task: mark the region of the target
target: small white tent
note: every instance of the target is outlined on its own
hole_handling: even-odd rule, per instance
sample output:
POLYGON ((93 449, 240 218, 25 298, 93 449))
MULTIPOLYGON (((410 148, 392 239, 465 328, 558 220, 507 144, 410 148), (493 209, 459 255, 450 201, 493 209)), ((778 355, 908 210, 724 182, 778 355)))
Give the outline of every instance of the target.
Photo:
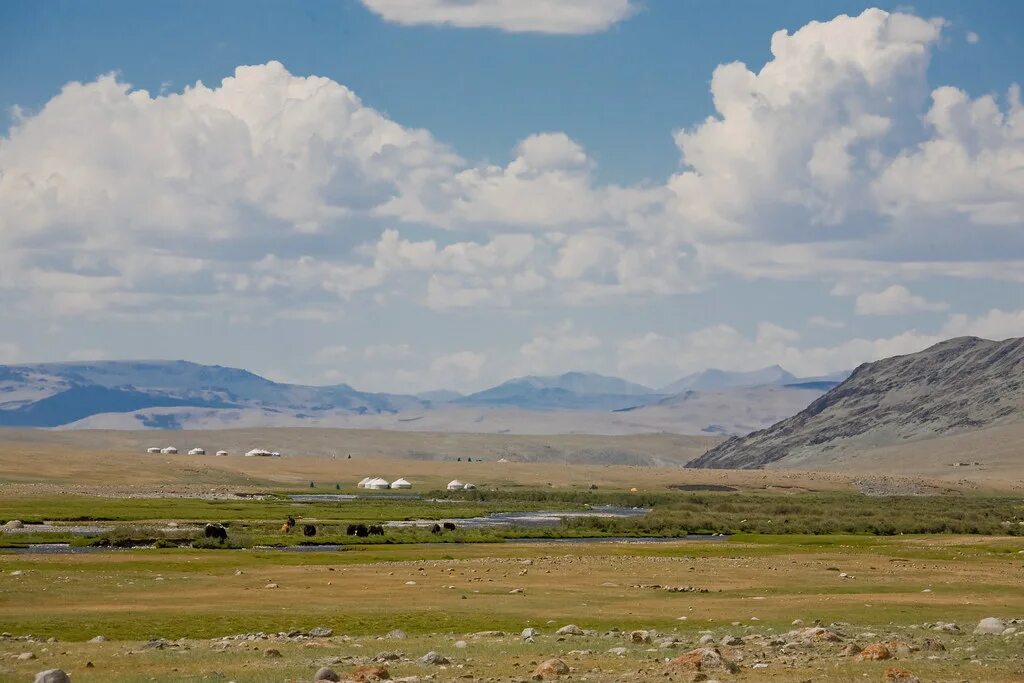
POLYGON ((393 489, 412 489, 412 484, 404 478, 400 478, 391 483, 390 487, 393 489))
POLYGON ((271 452, 264 449, 252 449, 244 454, 247 457, 269 457, 273 454, 271 452))
POLYGON ((206 455, 205 449, 197 447, 190 450, 188 452, 189 455, 206 455))
POLYGON ((225 450, 218 450, 216 453, 217 456, 227 456, 228 452, 225 450))
POLYGON ((165 454, 178 454, 178 448, 171 446, 160 449, 160 453, 165 454))
POLYGON ((364 488, 377 490, 382 489, 387 489, 391 487, 388 481, 382 478, 375 478, 368 482, 364 488))
POLYGON ((357 487, 360 488, 365 488, 368 483, 374 478, 372 477, 365 477, 357 483, 357 487))
POLYGON ((462 490, 464 486, 463 483, 456 479, 448 483, 447 488, 449 490, 462 490))
POLYGON ((161 448, 157 447, 149 447, 146 452, 150 454, 157 454, 161 452, 161 448))

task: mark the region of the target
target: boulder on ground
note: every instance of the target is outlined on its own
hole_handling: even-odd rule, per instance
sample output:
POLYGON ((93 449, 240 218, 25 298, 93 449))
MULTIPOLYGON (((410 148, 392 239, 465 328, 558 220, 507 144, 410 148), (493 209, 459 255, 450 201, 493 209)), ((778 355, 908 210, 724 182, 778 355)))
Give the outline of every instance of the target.
POLYGON ((880 643, 866 645, 855 657, 858 661, 873 661, 886 660, 892 658, 892 653, 887 645, 880 643))
POLYGON ((100 643, 107 642, 108 639, 102 635, 98 635, 87 641, 90 643, 100 643))
POLYGON ((584 631, 574 624, 568 624, 558 629, 556 632, 557 635, 583 635, 584 631))
POLYGON ((570 669, 568 665, 560 659, 554 658, 545 661, 538 665, 530 677, 534 680, 543 680, 551 678, 556 678, 570 673, 570 669))
POLYGON ((723 656, 717 647, 710 648, 698 648, 669 661, 669 668, 701 672, 719 670, 734 673, 739 671, 738 665, 723 656))
POLYGON ((645 630, 635 630, 630 633, 630 641, 639 644, 649 644, 651 641, 651 637, 649 632, 645 630))
POLYGON ((11 520, 5 523, 4 527, 8 529, 21 529, 24 527, 24 523, 20 520, 14 519, 16 520, 11 520))
POLYGON ((521 637, 524 639, 536 637, 539 633, 538 629, 531 627, 526 627, 521 633, 521 637))
POLYGON ((435 651, 430 651, 418 659, 421 664, 428 665, 443 665, 451 663, 446 657, 435 651))
POLYGON ((283 656, 281 652, 274 648, 269 648, 264 651, 264 656, 267 658, 280 658, 283 656))
POLYGON ((989 617, 981 620, 974 630, 974 634, 989 635, 1000 635, 1007 627, 1006 621, 993 617, 989 617))
POLYGON ((24 652, 17 655, 16 658, 17 661, 28 661, 36 659, 36 655, 32 652, 24 652))
POLYGON ((799 642, 807 644, 818 642, 840 642, 843 638, 837 633, 829 629, 818 626, 813 627, 803 628, 786 633, 784 637, 788 642, 799 642))
POLYGON ((882 680, 888 683, 919 683, 919 679, 908 670, 898 667, 889 667, 883 673, 882 680))
POLYGON ((731 635, 726 635, 721 639, 721 644, 725 646, 740 646, 744 644, 743 639, 737 636, 731 635))
POLYGON ((843 649, 841 653, 842 656, 846 656, 848 657, 857 655, 862 652, 862 648, 855 643, 848 643, 843 649))
POLYGON ((71 683, 71 680, 67 673, 60 669, 49 669, 37 673, 34 679, 34 683, 71 683))
POLYGON ((329 637, 333 635, 333 629, 326 627, 319 626, 309 629, 306 634, 311 637, 329 637))
POLYGON ((407 636, 403 630, 399 629, 395 629, 391 631, 386 635, 387 638, 398 639, 405 639, 407 636))
POLYGON ((314 683, 321 681, 339 682, 341 680, 339 675, 334 670, 327 667, 322 667, 316 671, 313 679, 314 683))
POLYGON ((367 683, 375 681, 386 680, 390 680, 390 674, 386 666, 380 665, 369 665, 360 667, 349 673, 346 680, 355 683, 367 683))

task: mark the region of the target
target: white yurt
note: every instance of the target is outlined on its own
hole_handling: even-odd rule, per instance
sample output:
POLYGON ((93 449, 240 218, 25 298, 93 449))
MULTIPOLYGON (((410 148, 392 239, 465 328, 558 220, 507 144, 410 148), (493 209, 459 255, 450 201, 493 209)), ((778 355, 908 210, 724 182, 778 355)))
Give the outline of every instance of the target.
POLYGON ((202 448, 197 447, 188 451, 188 455, 206 455, 206 451, 202 448))
POLYGON ((160 449, 160 453, 165 454, 178 454, 178 448, 171 446, 160 449))
POLYGON ((390 488, 390 483, 386 480, 382 478, 374 478, 365 484, 365 488, 377 490, 386 489, 390 488))
POLYGON ((400 478, 391 483, 390 488, 395 489, 411 489, 412 485, 409 481, 403 478, 400 478))
POLYGON ((218 450, 216 453, 217 456, 227 456, 228 452, 225 450, 218 450))
POLYGON ((273 454, 271 452, 264 449, 252 449, 245 453, 245 457, 269 457, 273 454))
POLYGON ((149 447, 146 452, 150 454, 158 454, 161 452, 161 448, 157 447, 149 447))
POLYGON ((276 451, 274 451, 270 453, 271 458, 272 457, 281 457, 281 453, 276 451))
POLYGON ((475 484, 470 483, 466 483, 463 487, 464 490, 473 490, 477 488, 475 484))
POLYGON ((464 488, 464 484, 456 479, 448 483, 447 488, 449 490, 461 490, 464 488))

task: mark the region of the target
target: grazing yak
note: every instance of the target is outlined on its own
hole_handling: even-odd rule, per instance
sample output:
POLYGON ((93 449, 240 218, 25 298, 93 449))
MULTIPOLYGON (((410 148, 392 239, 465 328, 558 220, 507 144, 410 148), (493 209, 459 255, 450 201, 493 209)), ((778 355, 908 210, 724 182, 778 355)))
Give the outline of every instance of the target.
POLYGON ((449 531, 454 531, 456 528, 455 524, 451 522, 444 522, 443 525, 444 530, 449 531))
POLYGON ((366 525, 361 523, 359 524, 349 524, 346 529, 346 533, 348 536, 367 537, 370 533, 369 527, 366 525))
POLYGON ((294 527, 296 523, 295 519, 290 515, 280 529, 281 533, 289 534, 294 527))
POLYGON ((439 524, 435 523, 431 528, 431 533, 436 534, 441 534, 442 532, 442 528, 439 524))
POLYGON ((384 535, 384 529, 382 525, 372 525, 368 527, 368 531, 369 535, 373 535, 382 536, 384 535))
POLYGON ((317 531, 315 525, 311 524, 304 524, 302 528, 302 532, 304 536, 308 537, 312 537, 316 535, 317 531))
POLYGON ((220 524, 209 523, 205 525, 204 532, 205 538, 210 539, 214 539, 223 542, 227 540, 227 528, 220 524))

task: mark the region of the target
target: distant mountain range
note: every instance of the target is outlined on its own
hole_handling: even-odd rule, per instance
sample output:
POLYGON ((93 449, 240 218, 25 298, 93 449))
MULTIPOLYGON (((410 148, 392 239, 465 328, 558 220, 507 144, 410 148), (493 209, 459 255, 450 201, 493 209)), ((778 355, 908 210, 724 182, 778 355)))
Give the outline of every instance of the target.
MULTIPOLYGON (((854 451, 861 453, 940 436, 950 436, 1024 422, 1024 337, 997 342, 971 337, 961 337, 942 342, 920 352, 861 365, 848 378, 796 414, 765 429, 723 443, 687 465, 693 467, 730 468, 759 468, 771 465, 814 468, 854 451)), ((960 459, 973 460, 972 452, 963 452, 960 459)))
POLYGON ((835 384, 819 377, 805 383, 777 366, 753 372, 704 371, 657 390, 618 378, 591 373, 571 372, 556 376, 526 376, 468 395, 442 390, 413 395, 361 392, 348 385, 312 386, 277 383, 244 370, 179 361, 153 361, 77 362, 0 366, 0 426, 128 429, 151 428, 170 429, 269 426, 365 426, 463 431, 494 430, 550 433, 562 424, 565 431, 601 430, 603 423, 614 424, 610 433, 686 430, 682 433, 740 434, 765 426, 794 412, 835 384))

